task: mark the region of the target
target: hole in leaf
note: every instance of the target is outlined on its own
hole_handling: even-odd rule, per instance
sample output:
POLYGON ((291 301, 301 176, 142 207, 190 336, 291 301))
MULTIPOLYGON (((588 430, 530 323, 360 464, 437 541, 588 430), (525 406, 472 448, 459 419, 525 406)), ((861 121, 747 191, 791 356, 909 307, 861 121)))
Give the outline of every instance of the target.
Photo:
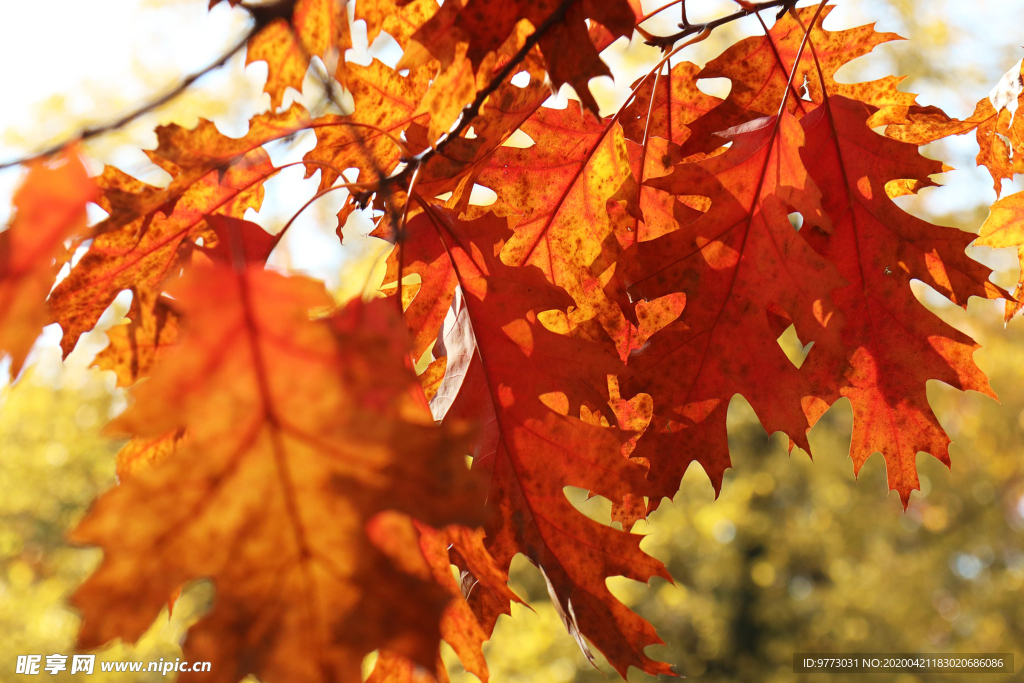
POLYGON ((534 140, 526 133, 520 129, 516 129, 502 145, 503 146, 515 148, 529 148, 536 144, 534 140))
POLYGON ((798 231, 803 227, 804 221, 802 214, 798 212, 790 213, 788 217, 790 222, 794 229, 798 231))
POLYGON ((813 101, 809 91, 809 79, 807 75, 808 74, 804 74, 804 79, 799 91, 801 99, 808 101, 813 101))
POLYGON ((375 58, 386 64, 389 67, 393 68, 397 65, 403 54, 402 46, 390 34, 385 31, 381 31, 374 41, 367 48, 367 56, 370 58, 368 64, 375 58))
POLYGON ((510 83, 515 86, 521 88, 527 87, 531 81, 531 77, 528 71, 521 71, 513 76, 510 80, 510 83))
POLYGON ((705 94, 716 97, 723 98, 727 97, 732 87, 732 81, 727 78, 704 78, 697 81, 697 88, 705 94))
POLYGON ((778 338, 778 343, 780 347, 795 367, 800 368, 806 359, 808 354, 814 343, 813 341, 804 346, 799 338, 795 329, 795 325, 791 324, 778 338))
POLYGON ((470 194, 469 205, 488 206, 495 203, 497 199, 497 194, 489 188, 475 183, 470 194))

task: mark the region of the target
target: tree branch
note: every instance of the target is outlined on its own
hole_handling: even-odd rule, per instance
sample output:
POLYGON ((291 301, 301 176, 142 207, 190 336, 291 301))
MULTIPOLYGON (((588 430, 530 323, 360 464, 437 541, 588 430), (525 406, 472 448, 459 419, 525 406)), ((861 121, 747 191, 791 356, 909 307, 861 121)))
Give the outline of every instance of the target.
POLYGON ((411 175, 416 167, 425 163, 435 155, 442 152, 451 142, 465 132, 479 114, 486 99, 497 90, 506 79, 512 75, 529 53, 540 41, 552 26, 563 19, 566 11, 575 0, 563 0, 557 9, 528 36, 522 47, 505 65, 495 77, 490 80, 486 87, 479 91, 473 101, 465 107, 458 123, 454 129, 439 141, 437 145, 423 152, 420 156, 413 160, 399 173, 392 177, 393 181, 404 187, 407 176, 411 175))
POLYGON ((661 48, 664 52, 680 40, 692 35, 710 31, 718 27, 760 12, 767 9, 780 8, 776 18, 780 18, 784 13, 795 7, 797 0, 765 0, 761 2, 740 2, 742 8, 734 13, 711 21, 692 25, 686 18, 685 9, 685 2, 683 8, 683 22, 679 24, 681 31, 667 36, 657 36, 645 33, 646 44, 661 48))
POLYGON ((263 27, 257 22, 237 43, 215 61, 204 68, 186 77, 172 90, 113 121, 99 126, 86 128, 73 137, 64 140, 43 150, 24 157, 0 163, 0 170, 23 164, 41 157, 49 156, 58 152, 67 145, 78 140, 87 140, 118 129, 178 97, 201 77, 221 67, 244 47, 250 38, 263 27))

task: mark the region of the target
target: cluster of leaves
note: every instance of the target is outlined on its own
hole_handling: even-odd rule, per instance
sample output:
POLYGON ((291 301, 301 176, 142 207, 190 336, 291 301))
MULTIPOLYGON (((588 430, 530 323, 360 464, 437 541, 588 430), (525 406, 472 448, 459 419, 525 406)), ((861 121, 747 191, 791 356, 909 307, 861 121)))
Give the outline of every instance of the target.
MULTIPOLYGON (((741 40, 703 68, 671 58, 687 44, 671 47, 613 115, 602 118, 587 83, 609 72, 599 53, 617 39, 638 33, 663 46, 711 29, 686 25, 677 37, 650 36, 636 0, 356 0, 284 0, 254 7, 248 61, 267 61, 271 110, 253 117, 243 138, 228 138, 206 120, 193 129, 161 126, 149 158, 172 177, 165 187, 150 186, 112 167, 90 179, 73 149, 31 164, 9 229, 0 235, 0 345, 18 371, 44 323, 59 322, 68 354, 122 291, 133 292, 128 323, 114 328, 96 363, 133 388, 134 406, 112 426, 132 439, 117 457, 121 484, 100 498, 73 538, 103 548, 105 561, 72 599, 82 614, 81 647, 138 638, 185 582, 209 576, 218 587, 214 609, 188 633, 185 657, 212 662, 217 680, 355 680, 366 653, 381 651, 372 681, 447 679, 437 655, 440 638, 450 643, 468 670, 487 681, 481 646, 515 597, 507 587, 507 567, 520 552, 541 569, 564 623, 586 652, 590 641, 623 676, 631 665, 653 674, 672 672, 644 652, 659 640, 654 628, 611 594, 606 579, 670 577, 628 530, 678 490, 683 473, 696 460, 718 490, 729 463, 725 410, 733 394, 746 396, 765 428, 808 450, 807 432, 837 398, 852 403, 854 470, 879 450, 904 505, 919 484, 914 457, 924 450, 948 465, 948 438, 927 404, 927 379, 992 395, 974 360, 975 342, 929 313, 910 290, 917 279, 962 307, 973 296, 1019 303, 963 252, 973 236, 912 217, 893 200, 928 186, 944 166, 918 154, 919 144, 975 129, 996 182, 1021 169, 1020 68, 967 121, 958 121, 898 90, 898 77, 851 85, 834 80, 842 65, 897 37, 867 27, 826 31, 827 3, 741 2, 736 15, 762 18, 765 35, 741 40), (379 300, 336 305, 320 283, 265 270, 266 260, 288 227, 272 236, 243 216, 263 203, 265 182, 279 172, 263 146, 311 128, 318 142, 303 160, 308 178, 319 171, 320 192, 349 190, 339 223, 359 209, 380 215, 374 235, 394 242, 379 300), (300 88, 312 57, 333 65, 330 80, 350 93, 353 106, 315 118, 297 104, 282 109, 286 88, 300 88), (398 65, 348 63, 350 8, 372 41, 384 31, 403 49, 398 65), (563 495, 567 485, 610 499, 618 528, 587 519, 563 495), (776 340, 790 326, 812 348, 802 363, 791 362, 776 340), (732 88, 724 100, 698 90, 702 78, 728 78, 732 88), (543 104, 565 83, 580 97, 561 110, 543 104), (493 189, 497 200, 486 208, 469 203, 474 184, 493 189), (105 220, 86 226, 88 201, 107 212, 105 220), (517 131, 531 139, 528 147, 506 145, 517 131), (759 12, 782 8, 770 29, 759 12), (430 361, 417 379, 413 361, 430 361)), ((978 244, 1019 246, 1024 197, 998 202, 978 244)))

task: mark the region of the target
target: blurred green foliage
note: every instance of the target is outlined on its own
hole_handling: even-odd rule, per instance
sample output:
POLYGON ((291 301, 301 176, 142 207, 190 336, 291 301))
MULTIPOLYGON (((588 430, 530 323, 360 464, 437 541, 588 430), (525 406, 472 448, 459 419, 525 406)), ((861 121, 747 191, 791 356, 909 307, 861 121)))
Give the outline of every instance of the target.
MULTIPOLYGON (((48 655, 55 654, 72 655, 79 619, 66 599, 100 561, 99 550, 68 546, 65 536, 100 492, 114 484, 114 456, 121 443, 101 435, 101 428, 125 400, 113 392, 113 375, 74 363, 61 367, 59 351, 49 348, 13 387, 5 389, 0 407, 0 542, 0 682, 26 680, 26 676, 14 674, 17 655, 29 654, 48 655)), ((166 681, 159 673, 101 673, 100 661, 173 661, 182 655, 178 644, 185 630, 209 604, 210 590, 200 585, 179 599, 170 618, 165 611, 135 647, 116 644, 99 653, 91 681, 166 681)), ((57 675, 41 672, 47 680, 62 681, 81 680, 81 675, 70 676, 70 656, 67 670, 57 675)))

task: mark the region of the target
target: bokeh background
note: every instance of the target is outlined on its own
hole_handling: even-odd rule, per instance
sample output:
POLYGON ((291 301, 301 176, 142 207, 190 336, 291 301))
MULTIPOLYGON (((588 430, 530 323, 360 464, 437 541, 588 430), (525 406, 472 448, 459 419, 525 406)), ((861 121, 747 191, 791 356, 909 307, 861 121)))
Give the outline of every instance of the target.
MULTIPOLYGON (((848 456, 851 412, 845 400, 838 402, 810 434, 814 461, 801 451, 787 452, 785 436, 765 434, 743 397, 734 397, 728 416, 733 463, 718 501, 700 468, 688 471, 678 495, 634 531, 647 535, 642 547, 667 563, 676 584, 656 579, 650 587, 623 579, 610 581, 616 594, 654 623, 667 645, 651 650, 692 681, 749 683, 829 680, 829 676, 792 674, 793 652, 1015 652, 1018 671, 1024 662, 1024 319, 1003 326, 999 305, 973 300, 966 313, 919 285, 921 302, 986 347, 975 358, 990 377, 1000 402, 933 382, 928 387, 932 406, 954 441, 951 471, 924 453, 918 458, 922 486, 905 513, 895 494, 887 495, 883 459, 873 455, 855 481, 848 456)), ((100 560, 98 550, 68 547, 64 537, 96 495, 114 483, 114 455, 121 443, 101 433, 106 422, 128 404, 111 375, 88 367, 105 340, 102 329, 89 335, 65 363, 60 362, 58 328, 47 328, 21 380, 0 390, 0 681, 13 680, 16 654, 71 654, 78 618, 65 599, 100 560)), ((42 0, 4 4, 0 32, 0 162, 40 149, 89 125, 107 122, 215 60, 246 31, 245 14, 222 4, 208 13, 206 0, 42 0)), ((842 28, 877 21, 879 30, 898 32, 910 40, 887 45, 839 72, 848 81, 906 73, 902 88, 963 118, 1024 53, 1024 0, 839 0, 825 27, 842 28)), ((214 120, 225 134, 242 134, 249 116, 270 106, 261 89, 267 69, 239 55, 166 106, 84 146, 95 171, 109 162, 152 183, 168 180, 140 151, 155 146, 154 126, 173 122, 192 127, 200 116, 214 120)), ((561 625, 537 570, 519 557, 513 565, 512 586, 533 605, 501 619, 487 655, 497 683, 610 681, 617 676, 600 657, 591 666, 561 625)), ((343 247, 334 234, 334 215, 345 195, 334 192, 305 212, 274 257, 274 266, 320 276, 341 299, 372 292, 387 245, 366 236, 371 220, 357 214, 346 227, 343 247)), ((900 200, 906 210, 945 225, 976 232, 995 196, 987 173, 974 167, 975 142, 968 136, 930 145, 924 152, 959 169, 941 177, 945 185, 900 200)), ((171 615, 164 613, 137 645, 116 644, 100 653, 100 660, 179 658, 182 634, 205 610, 215 591, 202 582, 188 588, 171 615)), ((617 78, 595 81, 601 105, 610 112, 626 98, 629 84, 657 61, 658 53, 638 42, 620 41, 606 53, 617 78)), ((314 193, 315 182, 302 183, 300 169, 290 169, 271 181, 267 205, 251 217, 273 233, 314 193)), ((679 57, 702 64, 738 38, 759 31, 750 19, 721 29, 709 40, 689 48, 679 57)), ((997 269, 995 279, 1006 287, 1017 281, 1016 255, 978 248, 972 255, 997 269)), ((353 59, 398 61, 397 47, 386 35, 368 47, 356 26, 353 59)), ((690 0, 689 18, 695 22, 734 10, 731 0, 690 0)), ((275 163, 297 159, 314 144, 310 134, 271 146, 275 163)), ((569 489, 574 504, 598 520, 609 521, 608 502, 569 489)), ((295 98, 317 112, 329 106, 313 75, 295 98)), ((22 170, 0 171, 0 225, 22 170)), ((865 681, 966 680, 961 676, 872 674, 865 681)), ((668 33, 680 15, 673 9, 645 26, 668 33)), ((100 674, 91 679, 156 680, 159 674, 100 674)), ((475 681, 447 652, 455 683, 475 681)), ((119 299, 101 324, 116 324, 128 306, 119 299)), ((780 341, 791 355, 801 352, 793 334, 780 341)), ((727 83, 703 82, 707 91, 724 95, 727 83)), ((487 204, 489 193, 481 188, 474 201, 487 204)), ((629 681, 653 680, 633 670, 629 681)), ((1011 680, 1012 676, 986 675, 986 681, 1011 680)), ((567 87, 552 103, 573 95, 567 87)), ((644 1, 647 11, 665 3, 644 1)))

